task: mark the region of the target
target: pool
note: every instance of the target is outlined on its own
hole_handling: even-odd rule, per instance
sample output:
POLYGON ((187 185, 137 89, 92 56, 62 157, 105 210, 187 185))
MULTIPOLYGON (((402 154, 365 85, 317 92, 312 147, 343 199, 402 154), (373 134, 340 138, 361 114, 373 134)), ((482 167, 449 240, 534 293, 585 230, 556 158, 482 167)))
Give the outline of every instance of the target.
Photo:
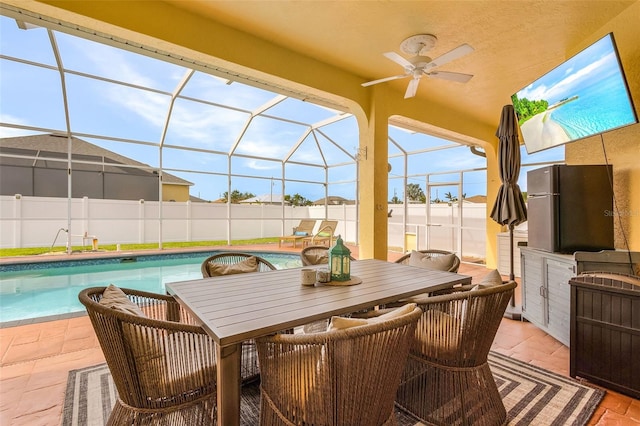
MULTIPOLYGON (((200 267, 204 259, 219 252, 213 251, 172 254, 116 257, 115 258, 3 265, 0 266, 0 327, 10 326, 53 319, 82 315, 86 312, 84 307, 78 300, 78 293, 86 287, 114 285, 157 293, 165 293, 165 283, 202 278, 200 267)), ((297 267, 301 266, 299 254, 272 252, 250 252, 266 259, 279 269, 297 267)))

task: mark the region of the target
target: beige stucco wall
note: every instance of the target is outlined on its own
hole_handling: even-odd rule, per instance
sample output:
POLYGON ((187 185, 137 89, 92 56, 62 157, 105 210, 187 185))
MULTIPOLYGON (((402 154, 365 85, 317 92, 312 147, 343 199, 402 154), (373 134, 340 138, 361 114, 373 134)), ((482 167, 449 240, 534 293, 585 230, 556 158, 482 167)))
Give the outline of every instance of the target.
MULTIPOLYGON (((614 172, 614 194, 616 210, 614 223, 616 248, 640 251, 640 124, 635 124, 597 136, 589 138, 567 145, 565 149, 566 164, 612 164, 614 172)), ((635 3, 625 15, 619 16, 585 43, 585 47, 610 31, 614 33, 623 67, 627 78, 629 88, 637 113, 640 107, 640 3, 635 3)))
POLYGON ((189 186, 184 185, 163 184, 162 189, 162 197, 163 201, 168 201, 185 202, 189 200, 189 186))

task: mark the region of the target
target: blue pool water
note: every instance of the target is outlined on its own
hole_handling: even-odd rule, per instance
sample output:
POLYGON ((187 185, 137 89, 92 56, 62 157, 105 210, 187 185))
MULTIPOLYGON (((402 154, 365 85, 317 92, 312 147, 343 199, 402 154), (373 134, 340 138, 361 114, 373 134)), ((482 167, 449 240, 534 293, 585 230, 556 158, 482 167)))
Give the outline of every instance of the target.
POLYGON ((561 125, 572 139, 577 139, 604 131, 611 128, 615 128, 634 123, 635 119, 624 81, 617 75, 613 75, 602 81, 596 86, 588 87, 584 91, 574 92, 579 97, 574 101, 569 102, 553 110, 551 117, 556 122, 561 125))
MULTIPOLYGON (((84 306, 78 301, 78 294, 83 288, 113 284, 121 287, 130 288, 164 294, 166 283, 202 278, 200 266, 205 258, 216 252, 204 252, 164 255, 142 256, 126 258, 57 262, 36 263, 25 265, 1 265, 0 270, 0 324, 46 317, 85 312, 84 306)), ((279 269, 301 266, 299 255, 273 252, 254 252, 273 264, 279 269)))

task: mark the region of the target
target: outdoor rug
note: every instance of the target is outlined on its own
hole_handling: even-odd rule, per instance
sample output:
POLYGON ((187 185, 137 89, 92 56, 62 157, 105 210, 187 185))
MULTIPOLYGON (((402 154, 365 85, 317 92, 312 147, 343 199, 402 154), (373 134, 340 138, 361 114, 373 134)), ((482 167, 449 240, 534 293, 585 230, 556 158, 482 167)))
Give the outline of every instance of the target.
MULTIPOLYGON (((509 425, 585 425, 604 396, 604 391, 586 386, 570 378, 561 376, 546 370, 491 352, 489 356, 489 363, 507 411, 509 425)), ((115 388, 106 363, 95 366, 71 371, 69 373, 63 413, 62 426, 101 426, 105 424, 117 397, 115 388)), ((241 424, 248 426, 257 425, 259 416, 259 384, 253 384, 242 387, 241 424)), ((422 424, 410 415, 396 408, 397 419, 400 426, 413 426, 422 424)))

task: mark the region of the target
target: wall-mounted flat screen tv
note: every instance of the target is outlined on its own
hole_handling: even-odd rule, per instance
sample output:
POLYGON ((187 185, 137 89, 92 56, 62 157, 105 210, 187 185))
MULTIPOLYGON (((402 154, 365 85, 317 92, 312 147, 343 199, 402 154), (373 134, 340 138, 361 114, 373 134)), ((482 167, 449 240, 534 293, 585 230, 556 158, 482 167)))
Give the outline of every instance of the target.
POLYGON ((524 142, 528 153, 533 153, 639 122, 638 121, 618 54, 613 35, 611 33, 601 39, 513 95, 512 100, 524 142))

